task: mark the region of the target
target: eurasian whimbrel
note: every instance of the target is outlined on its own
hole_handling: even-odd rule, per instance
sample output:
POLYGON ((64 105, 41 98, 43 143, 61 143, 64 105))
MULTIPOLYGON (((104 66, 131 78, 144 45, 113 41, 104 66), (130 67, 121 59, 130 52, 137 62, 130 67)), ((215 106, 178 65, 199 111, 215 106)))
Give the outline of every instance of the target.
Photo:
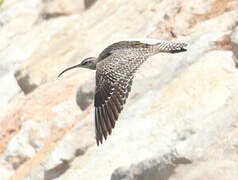
POLYGON ((173 53, 177 53, 182 52, 187 50, 184 47, 188 44, 165 41, 158 42, 154 44, 149 44, 138 41, 122 41, 113 44, 104 49, 101 53, 97 58, 93 57, 88 58, 84 60, 79 64, 68 68, 61 72, 59 75, 60 76, 65 72, 71 69, 75 68, 80 67, 96 70, 96 86, 94 99, 95 113, 95 125, 96 141, 98 145, 103 142, 103 135, 106 140, 108 134, 111 134, 112 130, 115 126, 115 122, 118 118, 120 113, 122 110, 131 89, 134 74, 141 64, 149 57, 158 53, 162 52, 173 53))

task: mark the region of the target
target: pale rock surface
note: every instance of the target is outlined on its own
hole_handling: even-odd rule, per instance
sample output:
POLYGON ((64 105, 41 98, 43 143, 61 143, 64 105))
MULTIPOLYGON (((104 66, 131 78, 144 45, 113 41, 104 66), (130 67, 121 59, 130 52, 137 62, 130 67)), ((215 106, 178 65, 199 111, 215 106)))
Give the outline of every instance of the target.
POLYGON ((51 18, 59 16, 69 15, 69 14, 82 12, 85 8, 84 5, 84 1, 82 0, 46 0, 44 11, 44 12, 46 16, 45 18, 51 18))
POLYGON ((98 1, 88 9, 76 14, 74 10, 82 6, 72 7, 73 1, 8 0, 2 4, 0 12, 0 41, 0 72, 1 94, 0 129, 0 179, 27 180, 78 179, 82 180, 95 179, 128 180, 183 179, 187 180, 206 179, 223 179, 234 180, 238 179, 238 158, 237 154, 238 120, 238 71, 233 60, 238 14, 238 2, 234 0, 215 1, 195 0, 170 0, 166 1, 154 0, 148 2, 143 0, 129 1, 124 0, 106 1, 98 1), (68 66, 77 64, 85 57, 98 55, 103 48, 115 41, 147 37, 187 42, 189 51, 177 54, 159 54, 150 58, 136 73, 130 96, 112 134, 100 147, 95 146, 93 93, 95 86, 95 72, 85 69, 71 70, 58 79, 57 75, 68 66), (63 13, 67 14, 52 17, 48 19, 44 17, 46 5, 52 14, 63 13), (70 9, 60 9, 60 3, 68 3, 70 9))
POLYGON ((234 56, 233 57, 236 64, 238 67, 238 25, 233 29, 230 39, 231 43, 232 51, 234 54, 234 56))
MULTIPOLYGON (((3 26, 0 30, 0 60, 0 82, 5 87, 0 89, 0 93, 1 97, 0 106, 3 107, 2 111, 0 113, 0 118, 6 110, 6 106, 11 99, 22 89, 24 89, 21 84, 17 82, 14 76, 16 68, 24 61, 30 57, 33 52, 37 51, 39 45, 48 41, 56 33, 65 25, 60 23, 56 20, 55 24, 45 21, 41 23, 38 22, 42 13, 43 5, 41 0, 21 0, 23 1, 12 2, 8 2, 3 4, 3 11, 0 15, 0 20, 3 24, 3 26)), ((29 86, 26 91, 29 90, 29 86)), ((30 87, 34 87, 34 85, 30 87)))
MULTIPOLYGON (((186 71, 173 81, 169 82, 160 91, 156 91, 150 86, 139 86, 139 89, 147 89, 141 98, 133 98, 135 90, 131 95, 128 103, 121 119, 117 124, 116 130, 110 138, 100 148, 89 150, 87 164, 85 164, 86 159, 83 157, 72 162, 72 167, 63 175, 63 179, 88 179, 91 175, 90 171, 94 168, 94 174, 97 179, 106 179, 110 179, 111 174, 118 165, 124 166, 128 166, 128 159, 133 164, 140 163, 149 157, 152 158, 156 153, 160 157, 174 149, 178 152, 180 158, 185 158, 193 162, 199 161, 210 163, 206 159, 211 156, 211 152, 215 152, 220 149, 214 156, 215 161, 217 156, 222 157, 224 143, 219 147, 216 143, 219 137, 221 138, 224 131, 229 132, 234 128, 230 127, 237 121, 238 113, 234 110, 237 105, 237 95, 232 96, 238 87, 235 83, 238 79, 238 73, 234 66, 232 59, 232 52, 217 52, 212 52, 202 57, 186 71), (73 167, 80 168, 80 171, 76 173, 73 167), (188 143, 191 137, 193 139, 192 144, 188 143), (216 57, 216 64, 214 64, 214 57, 216 57), (213 115, 217 111, 218 116, 213 115), (103 170, 98 167, 104 166, 103 170), (222 126, 225 129, 221 132, 222 126)), ((216 171, 221 171, 218 165, 216 170, 212 169, 210 171, 214 176, 216 171)), ((137 171, 130 168, 126 170, 130 173, 137 171)), ((138 78, 133 85, 138 87, 138 78)), ((149 172, 154 165, 152 163, 152 167, 147 167, 149 172)), ((236 159, 230 162, 236 165, 236 159)), ((159 161, 162 165, 169 162, 164 163, 159 161)), ((146 71, 150 71, 149 67, 146 71)))
MULTIPOLYGON (((55 77, 56 72, 59 73, 67 65, 77 63, 87 56, 97 56, 103 48, 115 41, 137 37, 141 37, 145 34, 148 34, 151 28, 154 28, 156 22, 153 16, 156 13, 150 9, 160 5, 159 1, 153 1, 149 4, 144 1, 138 1, 138 3, 122 1, 106 1, 102 6, 100 2, 96 2, 94 6, 84 13, 80 14, 77 16, 71 16, 66 19, 61 19, 63 25, 65 25, 61 32, 57 33, 49 42, 42 43, 39 47, 38 51, 34 52, 31 57, 20 66, 17 71, 16 78, 21 87, 25 93, 29 93, 37 87, 55 77), (142 18, 139 15, 143 12, 149 14, 142 18), (91 19, 90 23, 89 23, 83 19, 91 19), (98 32, 104 32, 99 37, 98 32), (120 33, 114 33, 119 29, 120 29, 120 33), (50 56, 47 55, 52 52, 55 52, 50 56), (128 15, 131 15, 130 20, 128 20, 128 15), (83 48, 78 47, 79 43, 83 48), (101 23, 97 23, 103 19, 104 19, 101 23), (111 24, 113 22, 121 22, 117 23, 111 24), (35 61, 39 61, 39 63, 34 63, 35 61), (135 28, 129 28, 133 26, 135 28)), ((53 20, 52 24, 58 23, 53 20)))
MULTIPOLYGON (((1 164, 7 164, 3 167, 1 167, 1 171, 5 172, 9 172, 9 174, 0 174, 1 176, 10 177, 16 169, 18 170, 22 168, 26 171, 31 170, 26 166, 21 167, 23 163, 32 163, 26 160, 32 159, 33 163, 44 160, 39 156, 44 156, 48 153, 50 148, 54 147, 56 143, 74 127, 77 122, 82 122, 82 117, 79 116, 82 112, 76 103, 75 98, 76 92, 78 85, 74 83, 76 82, 84 84, 90 74, 85 71, 85 76, 81 72, 81 77, 86 77, 82 79, 76 74, 69 76, 66 75, 65 78, 69 78, 66 85, 63 76, 61 82, 60 80, 42 86, 43 89, 36 90, 34 93, 29 95, 26 100, 24 96, 17 96, 13 101, 13 107, 9 109, 9 113, 3 118, 0 125, 1 131, 0 137, 2 141, 0 145, 2 154, 0 160, 1 164), (7 146, 4 143, 3 139, 8 139, 7 146), (21 126, 14 127, 18 122, 21 126), (38 155, 40 159, 37 159, 38 155)), ((60 148, 60 151, 67 156, 67 152, 65 148, 60 148)), ((77 147, 77 146, 71 138, 71 143, 77 147)), ((92 140, 94 140, 93 135, 93 129, 91 135, 92 140)), ((84 139, 88 142, 88 138, 84 139)), ((59 160, 63 158, 61 157, 59 156, 59 160)), ((71 136, 76 138, 76 135, 71 136)), ((56 158, 57 156, 59 153, 56 153, 56 158)))
POLYGON ((187 164, 191 164, 192 162, 188 159, 182 157, 178 157, 175 152, 171 152, 160 157, 151 158, 147 160, 137 163, 139 164, 134 164, 129 167, 131 168, 119 168, 117 169, 112 173, 111 180, 138 180, 142 179, 159 180, 157 179, 164 180, 169 179, 170 176, 175 173, 175 168, 180 165, 187 164))
POLYGON ((97 0, 43 0, 44 2, 44 8, 43 12, 44 18, 48 19, 52 18, 56 18, 62 16, 67 16, 73 14, 81 13, 93 5, 96 1, 97 0))
POLYGON ((27 32, 31 30, 35 22, 38 18, 41 10, 41 0, 24 0, 22 1, 12 2, 5 1, 2 6, 0 12, 0 43, 0 60, 0 82, 5 87, 0 89, 0 93, 1 97, 0 106, 3 107, 2 112, 0 112, 0 117, 5 110, 9 100, 18 93, 20 89, 14 77, 14 72, 17 66, 23 61, 30 56, 34 48, 33 44, 34 40, 28 41, 36 36, 30 36, 27 32), (24 19, 24 24, 22 20, 22 19, 24 19), (27 37, 23 35, 27 34, 27 37))

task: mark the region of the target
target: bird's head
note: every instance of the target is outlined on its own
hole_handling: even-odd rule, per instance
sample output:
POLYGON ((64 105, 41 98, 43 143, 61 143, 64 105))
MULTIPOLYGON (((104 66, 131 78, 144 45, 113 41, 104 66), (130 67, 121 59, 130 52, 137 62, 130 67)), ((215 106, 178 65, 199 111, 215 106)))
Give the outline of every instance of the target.
POLYGON ((65 72, 72 69, 82 67, 82 68, 86 68, 94 70, 96 70, 97 58, 93 57, 89 57, 89 58, 84 59, 80 64, 70 67, 62 71, 58 76, 59 77, 65 72))

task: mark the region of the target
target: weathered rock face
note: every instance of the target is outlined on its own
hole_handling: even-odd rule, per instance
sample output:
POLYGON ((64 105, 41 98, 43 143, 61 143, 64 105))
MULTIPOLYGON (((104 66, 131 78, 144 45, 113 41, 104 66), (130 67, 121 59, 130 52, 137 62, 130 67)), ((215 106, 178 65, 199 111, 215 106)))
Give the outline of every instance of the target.
POLYGON ((169 177, 174 174, 176 166, 181 165, 191 164, 192 162, 189 160, 183 157, 178 157, 174 152, 170 152, 172 153, 165 154, 161 157, 157 157, 146 160, 135 165, 131 165, 131 167, 127 169, 128 168, 119 168, 114 171, 111 177, 112 180, 121 180, 121 179, 125 180, 129 180, 136 179, 134 180, 146 179, 155 180, 159 179, 164 180, 171 178, 169 177))
POLYGON ((55 18, 61 16, 65 16, 69 15, 73 13, 79 13, 85 10, 84 1, 80 0, 81 1, 73 0, 49 0, 45 0, 44 15, 46 19, 55 18))
POLYGON ((68 15, 80 13, 84 11, 93 5, 96 1, 97 0, 43 0, 45 3, 44 9, 43 14, 44 12, 44 18, 48 19, 53 18, 55 18, 61 16, 66 16, 68 15))
POLYGON ((13 75, 16 68, 20 63, 29 58, 34 50, 44 38, 35 38, 40 31, 35 31, 34 24, 37 20, 41 11, 41 0, 37 0, 33 1, 29 0, 25 0, 16 2, 12 0, 3 2, 0 11, 0 43, 0 80, 3 88, 0 88, 1 101, 0 102, 1 110, 0 117, 3 112, 7 110, 8 101, 20 91, 20 89, 13 75))
POLYGON ((231 38, 230 39, 231 43, 232 51, 234 55, 233 57, 234 59, 234 63, 235 61, 237 68, 238 66, 238 26, 236 26, 233 30, 231 34, 231 38))
POLYGON ((40 179, 50 180, 55 179, 75 180, 98 179, 125 180, 188 179, 238 179, 238 156, 237 152, 238 142, 238 70, 234 60, 237 55, 237 36, 238 2, 234 0, 221 0, 205 1, 201 0, 165 1, 157 0, 147 1, 141 0, 131 1, 121 0, 97 2, 91 5, 94 1, 77 1, 8 0, 0 6, 0 81, 1 85, 0 92, 1 97, 0 106, 0 179, 40 179), (95 56, 108 45, 116 41, 139 37, 183 41, 188 43, 188 51, 177 54, 159 54, 150 58, 136 73, 132 89, 126 105, 111 136, 100 146, 95 145, 93 95, 95 80, 95 72, 85 69, 71 70, 58 79, 57 74, 70 65, 78 64, 84 57, 95 56))

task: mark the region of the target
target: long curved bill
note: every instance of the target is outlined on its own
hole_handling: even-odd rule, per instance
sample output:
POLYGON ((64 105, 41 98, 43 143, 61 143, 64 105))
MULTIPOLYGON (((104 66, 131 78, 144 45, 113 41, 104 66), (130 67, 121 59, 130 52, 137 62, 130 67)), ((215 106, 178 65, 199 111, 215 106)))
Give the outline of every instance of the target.
POLYGON ((81 67, 79 63, 78 65, 73 66, 66 69, 61 72, 58 76, 59 77, 64 73, 69 70, 76 68, 81 67))

